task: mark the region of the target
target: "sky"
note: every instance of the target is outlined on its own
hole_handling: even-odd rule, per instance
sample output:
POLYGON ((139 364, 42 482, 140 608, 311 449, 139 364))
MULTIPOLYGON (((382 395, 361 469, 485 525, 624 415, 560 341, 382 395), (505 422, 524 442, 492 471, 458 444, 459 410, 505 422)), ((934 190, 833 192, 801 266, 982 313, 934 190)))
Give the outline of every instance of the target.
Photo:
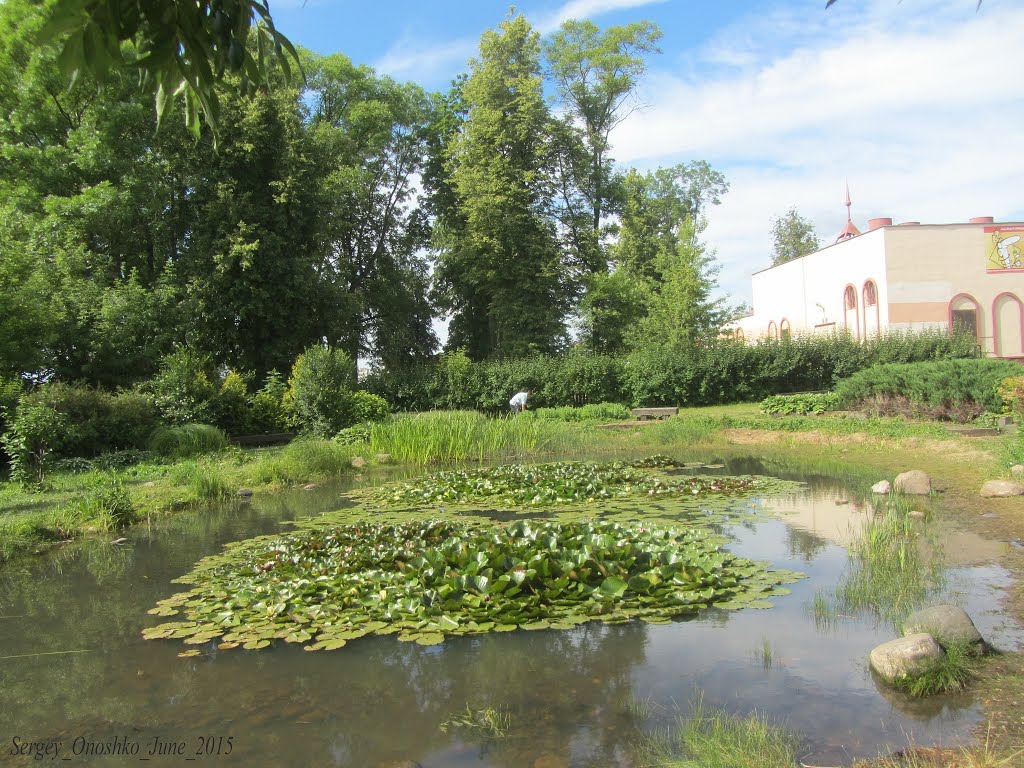
MULTIPOLYGON (((827 11, 824 0, 526 0, 515 5, 542 34, 552 33, 565 18, 589 19, 602 28, 647 19, 662 28, 661 53, 652 57, 638 95, 638 110, 614 131, 612 153, 618 165, 646 170, 703 159, 725 175, 731 186, 720 205, 709 209, 704 239, 720 263, 719 288, 735 303, 750 300, 750 275, 770 265, 772 220, 793 207, 813 223, 823 245, 833 242, 846 221, 845 188, 849 184, 853 221, 865 231, 870 217, 892 217, 894 222, 951 223, 987 215, 999 221, 1024 221, 1024 92, 1020 79, 1024 54, 1015 39, 1024 25, 1024 3, 1014 0, 904 0, 839 0, 827 11)), ((412 80, 430 90, 444 90, 476 52, 480 35, 507 17, 511 3, 488 0, 272 0, 270 6, 279 29, 295 42, 320 53, 339 52, 398 80, 412 80)))

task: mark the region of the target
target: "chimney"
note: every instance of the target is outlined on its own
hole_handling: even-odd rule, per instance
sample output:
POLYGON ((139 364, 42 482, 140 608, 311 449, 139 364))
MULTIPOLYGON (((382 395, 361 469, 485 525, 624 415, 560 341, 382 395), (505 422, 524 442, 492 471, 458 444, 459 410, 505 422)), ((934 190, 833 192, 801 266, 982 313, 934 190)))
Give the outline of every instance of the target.
POLYGON ((994 218, 991 216, 980 216, 978 217, 974 217, 969 219, 969 223, 976 224, 990 224, 994 223, 994 218))
POLYGON ((868 221, 868 229, 870 231, 887 226, 891 226, 893 222, 892 218, 873 218, 868 221))

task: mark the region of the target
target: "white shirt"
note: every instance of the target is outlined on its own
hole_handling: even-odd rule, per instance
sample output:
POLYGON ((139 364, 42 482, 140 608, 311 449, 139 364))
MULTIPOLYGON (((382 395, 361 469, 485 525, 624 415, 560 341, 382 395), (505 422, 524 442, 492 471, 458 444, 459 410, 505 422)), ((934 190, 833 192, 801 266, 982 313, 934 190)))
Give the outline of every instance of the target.
POLYGON ((513 396, 509 402, 510 406, 518 409, 525 405, 527 401, 528 395, 527 391, 522 391, 513 396))

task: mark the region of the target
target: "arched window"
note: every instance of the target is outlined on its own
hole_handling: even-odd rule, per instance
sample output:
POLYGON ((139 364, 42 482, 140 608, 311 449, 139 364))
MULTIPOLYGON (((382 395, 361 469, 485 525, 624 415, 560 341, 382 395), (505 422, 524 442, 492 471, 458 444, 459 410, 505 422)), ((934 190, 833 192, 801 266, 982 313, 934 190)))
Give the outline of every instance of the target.
POLYGON ((866 339, 872 336, 879 336, 881 331, 880 326, 880 310, 878 302, 877 287, 873 279, 869 279, 863 284, 862 291, 863 319, 863 337, 866 339), (869 310, 874 307, 874 311, 869 310))
POLYGON ((843 304, 844 308, 843 316, 844 328, 849 332, 859 339, 861 335, 859 310, 857 299, 857 292, 855 288, 852 284, 848 284, 844 290, 843 304))
POLYGON ((791 337, 791 328, 788 319, 782 318, 780 325, 780 335, 781 339, 785 340, 789 340, 791 337))
POLYGON ((777 340, 778 336, 778 332, 776 324, 774 321, 770 321, 768 325, 768 330, 767 334, 769 338, 773 340, 777 340))
POLYGON ((948 312, 949 330, 951 334, 958 329, 973 333, 980 346, 982 333, 980 306, 974 297, 966 293, 961 293, 953 297, 948 306, 948 312))

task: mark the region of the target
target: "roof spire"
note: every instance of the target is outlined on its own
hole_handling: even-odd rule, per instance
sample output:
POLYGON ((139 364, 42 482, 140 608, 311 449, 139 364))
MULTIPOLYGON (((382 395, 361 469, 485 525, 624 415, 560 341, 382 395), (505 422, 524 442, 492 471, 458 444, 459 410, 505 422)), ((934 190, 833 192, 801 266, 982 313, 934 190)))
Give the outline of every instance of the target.
POLYGON ((846 194, 845 203, 848 213, 847 223, 836 239, 836 242, 854 237, 861 234, 860 230, 853 224, 851 216, 851 202, 848 181, 846 183, 846 194))

